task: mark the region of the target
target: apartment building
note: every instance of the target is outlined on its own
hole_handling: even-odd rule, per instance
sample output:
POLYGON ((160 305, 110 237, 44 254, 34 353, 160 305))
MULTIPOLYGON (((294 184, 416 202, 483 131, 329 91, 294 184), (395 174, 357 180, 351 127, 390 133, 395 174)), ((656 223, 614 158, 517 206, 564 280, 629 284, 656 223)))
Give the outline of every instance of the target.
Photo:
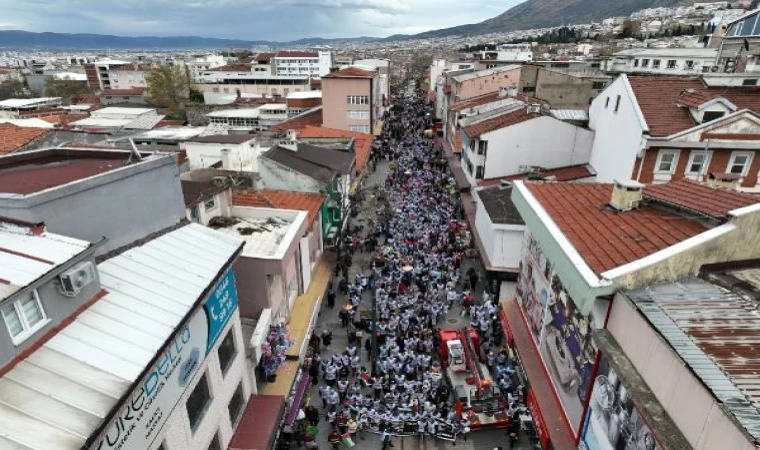
POLYGON ((322 79, 323 127, 339 129, 354 132, 375 134, 376 127, 384 111, 380 86, 380 78, 377 72, 351 67, 326 74, 322 79))
POLYGON ((318 78, 328 74, 332 65, 332 53, 328 51, 307 52, 303 51, 278 51, 271 59, 271 63, 274 69, 274 74, 280 77, 301 77, 318 78))
POLYGON ((717 63, 718 50, 709 48, 638 48, 618 52, 613 55, 610 71, 614 73, 676 75, 693 75, 711 72, 717 63))
POLYGON ((147 88, 148 86, 147 76, 152 69, 150 66, 134 64, 133 65, 117 66, 110 68, 109 72, 108 72, 110 80, 110 89, 124 89, 147 88))
MULTIPOLYGON (((717 64, 720 72, 744 74, 760 74, 760 10, 755 10, 727 24, 725 33, 722 38, 717 59, 717 64)), ((757 84, 757 81, 747 83, 757 84)))

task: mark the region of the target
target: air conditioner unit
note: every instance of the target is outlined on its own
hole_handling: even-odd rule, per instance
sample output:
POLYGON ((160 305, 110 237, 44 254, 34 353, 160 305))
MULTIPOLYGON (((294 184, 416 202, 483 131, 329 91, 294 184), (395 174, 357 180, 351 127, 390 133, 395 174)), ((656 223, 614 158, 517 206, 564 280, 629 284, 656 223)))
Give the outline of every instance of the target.
POLYGON ((716 65, 715 65, 713 66, 712 66, 710 70, 712 71, 710 72, 718 72, 720 69, 720 67, 716 65))
POLYGON ((82 290, 86 286, 93 282, 95 278, 95 268, 91 262, 84 262, 75 266, 71 269, 61 274, 60 277, 61 286, 63 291, 68 294, 76 294, 82 290))

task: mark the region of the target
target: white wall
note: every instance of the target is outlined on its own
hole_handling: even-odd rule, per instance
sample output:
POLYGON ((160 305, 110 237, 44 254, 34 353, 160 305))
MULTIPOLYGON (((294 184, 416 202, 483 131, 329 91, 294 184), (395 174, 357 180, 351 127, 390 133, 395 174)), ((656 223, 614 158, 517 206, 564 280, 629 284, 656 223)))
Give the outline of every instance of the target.
MULTIPOLYGON (((215 217, 230 217, 231 199, 231 190, 229 189, 214 196, 215 206, 208 210, 204 207, 205 201, 193 206, 198 209, 198 223, 207 227, 210 220, 215 217)), ((192 208, 186 208, 186 216, 189 221, 193 221, 192 212, 192 208)))
POLYGON ((613 57, 612 70, 625 73, 649 74, 672 75, 698 75, 703 73, 703 67, 712 67, 716 62, 716 56, 710 57, 699 56, 685 57, 680 56, 676 57, 663 54, 658 56, 650 55, 646 56, 624 57, 617 58, 613 57), (675 60, 676 64, 675 68, 668 68, 668 60, 675 60), (660 60, 659 68, 653 67, 653 60, 660 60), (649 60, 648 67, 641 67, 645 59, 649 60), (687 66, 687 61, 692 61, 693 65, 690 70, 687 66), (638 67, 635 67, 635 60, 638 60, 638 67))
POLYGON ((476 194, 472 197, 476 199, 476 220, 475 226, 479 236, 487 254, 488 259, 493 267, 508 269, 517 269, 521 258, 525 227, 524 225, 511 225, 493 224, 489 216, 482 203, 476 194))
POLYGON ((613 301, 608 326, 608 330, 616 340, 662 405, 695 450, 727 449, 738 450, 751 450, 755 449, 736 426, 732 423, 715 398, 652 327, 648 322, 623 295, 617 294, 613 301))
POLYGON ((297 192, 316 193, 320 192, 320 184, 315 180, 313 180, 305 175, 296 172, 282 166, 275 162, 265 158, 259 158, 258 171, 261 177, 262 187, 266 189, 283 190, 288 190, 297 192))
POLYGON ((222 149, 229 149, 229 154, 228 161, 223 162, 223 168, 229 170, 241 170, 253 172, 257 171, 257 161, 255 152, 251 148, 251 143, 234 144, 202 143, 186 142, 181 145, 186 151, 191 170, 203 168, 208 168, 222 160, 222 149))
POLYGON ((596 180, 600 182, 610 182, 616 179, 630 179, 637 155, 644 145, 642 124, 636 111, 638 107, 633 97, 632 91, 625 76, 619 77, 596 97, 592 103, 589 113, 590 117, 589 127, 595 132, 595 136, 590 159, 590 163, 597 174, 596 180), (614 112, 617 96, 621 97, 618 112, 614 112), (607 99, 610 99, 607 107, 607 99))
POLYGON ((220 336, 211 352, 198 370, 175 408, 171 413, 159 437, 153 445, 154 450, 164 443, 166 450, 205 450, 218 431, 221 438, 222 448, 226 448, 230 441, 234 432, 228 413, 228 404, 239 383, 243 384, 244 400, 247 401, 255 384, 254 375, 248 369, 245 356, 246 351, 241 329, 239 311, 236 311, 232 319, 220 336), (185 406, 187 399, 199 381, 204 372, 209 380, 212 401, 194 433, 191 429, 185 406), (217 353, 218 347, 227 335, 228 330, 233 330, 235 338, 236 355, 227 372, 223 377, 217 353))
POLYGON ((468 156, 476 166, 485 163, 485 179, 489 179, 518 174, 520 165, 528 165, 552 168, 589 163, 594 133, 586 129, 546 116, 510 126, 482 135, 481 139, 488 142, 486 158, 477 154, 478 143, 473 151, 467 150, 468 156))

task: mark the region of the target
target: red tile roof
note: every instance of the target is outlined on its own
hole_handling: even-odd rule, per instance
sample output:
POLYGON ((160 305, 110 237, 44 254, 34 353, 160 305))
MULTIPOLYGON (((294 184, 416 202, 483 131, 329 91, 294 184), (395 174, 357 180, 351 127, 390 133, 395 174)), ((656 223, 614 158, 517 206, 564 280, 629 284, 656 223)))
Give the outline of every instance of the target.
POLYGON ((695 212, 716 219, 724 219, 728 217, 728 213, 732 210, 755 204, 760 202, 760 196, 753 195, 723 188, 710 186, 687 179, 676 180, 668 183, 648 186, 644 191, 645 198, 651 199, 695 212))
POLYGON ((619 212, 607 207, 612 191, 612 184, 588 183, 538 183, 526 182, 526 186, 536 198, 559 228, 595 273, 599 274, 645 257, 697 235, 707 229, 697 221, 685 218, 665 210, 645 205, 627 212, 619 212))
POLYGON ((326 198, 320 195, 314 194, 295 192, 272 190, 261 190, 259 191, 240 191, 234 192, 232 202, 234 206, 245 206, 308 211, 307 219, 308 223, 312 223, 318 215, 320 209, 326 198))
POLYGON ((373 134, 367 134, 317 126, 306 126, 299 131, 299 136, 305 138, 334 137, 355 138, 355 149, 356 167, 359 171, 364 168, 368 160, 374 138, 373 134))
POLYGON ((43 128, 20 127, 9 123, 0 123, 0 155, 11 153, 47 135, 51 130, 43 128))
POLYGON ((310 86, 313 87, 320 87, 322 83, 321 79, 313 78, 311 79, 310 80, 310 86))
POLYGON ((692 77, 665 77, 643 76, 629 76, 628 79, 652 136, 668 136, 691 128, 697 125, 692 118, 686 106, 697 106, 716 97, 723 97, 735 104, 739 109, 747 109, 760 113, 760 87, 707 87, 700 78, 692 77))
POLYGON ((148 88, 136 87, 137 88, 121 89, 105 89, 101 91, 100 96, 130 96, 143 95, 148 88))
POLYGON ((540 117, 540 114, 532 113, 528 113, 527 108, 522 108, 520 110, 506 114, 468 126, 464 127, 464 132, 470 137, 477 137, 483 134, 540 117))
MULTIPOLYGON (((560 181, 560 182, 577 180, 591 177, 595 175, 587 164, 570 166, 546 170, 537 174, 536 176, 542 178, 556 177, 556 181, 560 181)), ((510 181, 527 179, 530 175, 526 174, 520 174, 496 179, 483 180, 478 183, 479 187, 495 185, 498 184, 502 181, 510 181)))
POLYGON ((315 58, 319 56, 318 52, 294 51, 279 51, 273 56, 277 57, 294 58, 315 58))
POLYGON ((55 114, 46 116, 38 117, 42 120, 44 120, 47 122, 62 126, 66 126, 73 122, 89 117, 89 114, 55 114))
POLYGON ((271 53, 263 52, 256 55, 255 59, 258 63, 265 64, 270 62, 271 60, 275 55, 275 53, 271 53))
POLYGON ((449 107, 449 111, 459 111, 493 102, 499 99, 499 92, 494 92, 476 97, 466 100, 455 103, 449 107))
POLYGON ((322 78, 373 78, 374 76, 373 72, 368 71, 354 67, 347 67, 347 68, 327 74, 322 78))
POLYGON ((291 129, 295 130, 299 130, 307 126, 321 126, 323 121, 322 109, 320 108, 308 113, 304 113, 300 115, 279 123, 279 124, 273 126, 268 130, 275 132, 279 132, 286 131, 291 129))

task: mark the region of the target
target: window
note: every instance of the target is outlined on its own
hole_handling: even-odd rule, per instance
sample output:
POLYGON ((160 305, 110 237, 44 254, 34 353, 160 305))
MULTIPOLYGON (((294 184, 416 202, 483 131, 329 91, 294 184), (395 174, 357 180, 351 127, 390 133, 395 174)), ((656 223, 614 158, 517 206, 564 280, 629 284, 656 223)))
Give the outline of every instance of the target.
POLYGON ((523 88, 523 93, 531 93, 535 92, 536 88, 532 86, 526 86, 524 87, 523 88))
POLYGON ((647 68, 649 65, 649 59, 642 59, 641 67, 643 68, 647 68))
POLYGON ((661 60, 657 59, 653 59, 652 62, 652 68, 655 69, 659 69, 660 67, 661 60))
POLYGON ((216 202, 215 197, 211 197, 211 198, 205 201, 204 202, 204 208, 206 212, 213 210, 216 206, 216 202))
POLYGON ((686 60, 685 62, 685 66, 687 70, 693 70, 694 68, 694 61, 692 60, 686 60))
POLYGON ((709 122, 720 118, 724 116, 725 114, 724 112, 720 111, 705 111, 703 114, 703 123, 709 122))
POLYGON ((745 175, 750 163, 751 157, 751 153, 733 153, 730 160, 727 171, 733 174, 738 174, 745 175))
POLYGON ((708 156, 707 152, 699 152, 691 151, 690 158, 688 166, 688 174, 702 174, 707 162, 708 156))
POLYGON ((350 104, 369 104, 369 96, 362 96, 350 95, 348 96, 347 97, 347 103, 350 104))
POLYGON ((667 63, 667 69, 675 69, 677 61, 675 60, 668 60, 667 63))
POLYGON ((481 141, 483 140, 479 141, 478 150, 477 154, 481 155, 485 154, 487 150, 488 145, 488 141, 481 141))
POLYGON ((228 405, 228 409, 230 421, 234 430, 243 412, 243 408, 245 401, 243 390, 242 381, 236 389, 228 405))
POLYGON ((368 134, 370 132, 369 127, 370 129, 369 125, 349 125, 348 127, 349 131, 368 134))
POLYGON ((8 302, 2 306, 2 314, 9 333, 14 344, 19 344, 45 325, 47 322, 46 317, 37 292, 33 291, 26 294, 14 301, 8 302))
POLYGON ((702 72, 705 73, 709 72, 710 70, 710 66, 702 66, 702 72))
POLYGON ((635 59, 634 62, 634 67, 637 68, 639 67, 639 59, 635 59))
POLYGON ((618 112, 619 110, 620 105, 621 101, 621 96, 619 95, 617 95, 616 102, 614 110, 614 112, 618 112))
POLYGON ((483 179, 484 177, 484 166, 477 166, 476 169, 475 178, 478 179, 483 179))
POLYGON ((609 96, 606 98, 605 107, 606 108, 610 107, 609 106, 610 101, 610 97, 609 96))
POLYGON ((600 90, 604 88, 606 85, 606 83, 602 81, 594 81, 596 82, 592 82, 592 89, 596 90, 600 90))
POLYGON ((212 439, 207 448, 207 450, 222 450, 222 446, 220 437, 218 432, 216 433, 215 433, 212 439))
POLYGON ((662 150, 659 154, 658 160, 656 166, 656 172, 670 173, 672 174, 675 168, 677 160, 678 152, 670 150, 662 150))
POLYGON ((228 332, 227 335, 221 343, 217 351, 221 369, 223 375, 226 375, 227 372, 236 355, 236 350, 233 332, 235 328, 231 328, 228 332))
POLYGON ((346 118, 352 120, 364 120, 369 119, 369 111, 362 111, 348 110, 346 118))
POLYGON ((742 83, 743 86, 755 86, 758 84, 758 80, 756 79, 744 79, 742 83))
POLYGON ((205 372, 196 386, 186 401, 186 408, 191 428, 194 432, 197 429, 205 414, 211 401, 211 397, 206 374, 205 372))

